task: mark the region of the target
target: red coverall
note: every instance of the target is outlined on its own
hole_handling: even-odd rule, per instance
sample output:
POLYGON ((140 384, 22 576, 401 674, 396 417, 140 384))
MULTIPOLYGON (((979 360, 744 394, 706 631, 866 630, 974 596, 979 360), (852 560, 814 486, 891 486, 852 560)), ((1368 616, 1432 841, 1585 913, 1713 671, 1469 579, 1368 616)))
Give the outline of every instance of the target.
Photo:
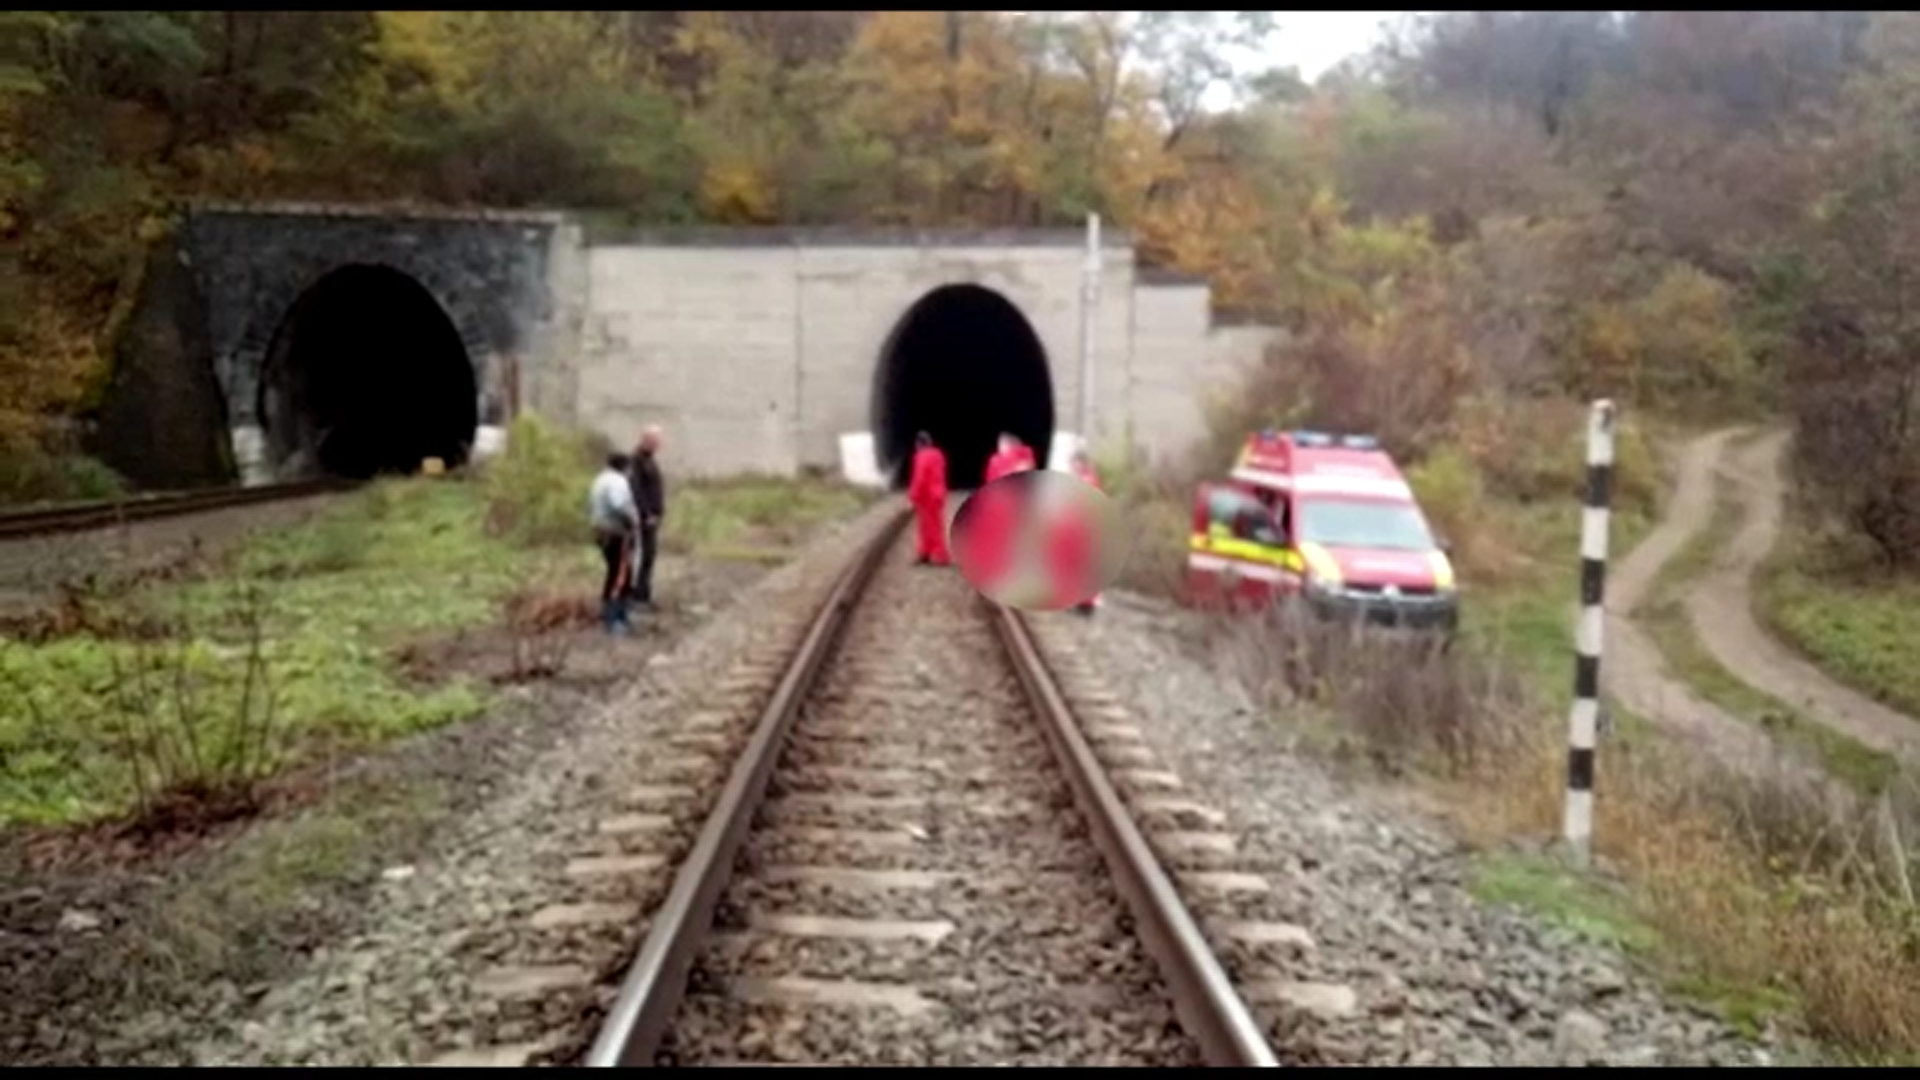
MULTIPOLYGON (((1074 606, 1084 611, 1092 611, 1098 601, 1098 593, 1080 595, 1095 583, 1093 562, 1095 542, 1091 524, 1085 517, 1075 514, 1064 522, 1054 543, 1055 573, 1061 576, 1060 607, 1074 606)), ((1076 477, 1097 491, 1104 491, 1091 465, 1074 463, 1073 470, 1076 477)))
POLYGON ((1048 530, 1045 555, 1053 585, 1053 593, 1049 607, 1055 610, 1089 606, 1094 539, 1090 525, 1084 516, 1070 510, 1048 530))
POLYGON ((1010 568, 1012 556, 1011 543, 1022 509, 1019 505, 1021 492, 1009 490, 1009 485, 993 487, 995 481, 1012 474, 1034 468, 1032 451, 1023 446, 994 453, 987 462, 983 484, 973 497, 979 504, 967 515, 966 558, 974 585, 982 589, 992 589, 1010 568))
POLYGON ((950 557, 947 549, 944 514, 947 497, 946 462, 943 452, 933 445, 917 449, 913 459, 908 498, 916 512, 917 530, 916 554, 923 560, 942 566, 949 565, 950 557))
POLYGON ((1012 473, 1038 468, 1032 449, 1023 445, 1003 451, 996 451, 989 459, 986 466, 984 483, 990 483, 1012 473))

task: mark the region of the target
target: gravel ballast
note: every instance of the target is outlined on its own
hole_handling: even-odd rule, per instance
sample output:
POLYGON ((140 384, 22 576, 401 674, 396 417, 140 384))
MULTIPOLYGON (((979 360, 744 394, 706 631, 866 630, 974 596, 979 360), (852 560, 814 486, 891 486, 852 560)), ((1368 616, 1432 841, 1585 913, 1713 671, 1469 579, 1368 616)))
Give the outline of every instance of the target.
POLYGON ((957 573, 912 567, 904 537, 854 613, 845 640, 801 718, 773 780, 761 827, 747 839, 744 858, 690 982, 692 992, 673 1025, 662 1058, 677 1064, 953 1065, 1197 1065, 1197 1048, 1179 1029, 1164 987, 1126 912, 978 598, 957 573), (924 887, 876 885, 874 872, 897 872, 901 881, 933 876, 924 887))
POLYGON ((1090 620, 1068 615, 1036 615, 1030 622, 1081 716, 1126 723, 1177 789, 1129 792, 1132 805, 1151 797, 1235 836, 1232 852, 1174 852, 1163 833, 1153 841, 1163 858, 1187 863, 1181 870, 1229 872, 1267 882, 1216 878, 1211 890, 1183 877, 1181 888, 1285 1062, 1308 1064, 1544 1065, 1559 1064, 1765 1065, 1778 1050, 1748 1041, 1709 1013, 1669 1001, 1613 951, 1553 930, 1514 910, 1480 904, 1468 893, 1469 853, 1433 823, 1332 777, 1324 766, 1288 752, 1282 732, 1230 681, 1182 653, 1178 637, 1196 632, 1187 615, 1116 602, 1090 620))

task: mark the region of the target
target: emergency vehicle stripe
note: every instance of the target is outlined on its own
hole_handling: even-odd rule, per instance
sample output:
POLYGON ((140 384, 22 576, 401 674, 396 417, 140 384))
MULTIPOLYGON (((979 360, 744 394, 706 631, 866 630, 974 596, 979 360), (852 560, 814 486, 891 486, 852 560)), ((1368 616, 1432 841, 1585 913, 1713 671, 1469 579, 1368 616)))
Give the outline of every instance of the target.
POLYGON ((1304 542, 1298 545, 1305 567, 1311 570, 1316 577, 1328 584, 1340 584, 1343 580, 1343 573, 1340 564, 1327 549, 1316 543, 1304 542))
POLYGON ((1603 399, 1593 404, 1589 418, 1587 454, 1587 487, 1582 517, 1580 593, 1582 605, 1576 635, 1575 698, 1569 719, 1569 741, 1564 836, 1577 859, 1589 859, 1592 834, 1596 745, 1601 714, 1599 673, 1604 633, 1604 590, 1609 531, 1609 509, 1614 455, 1615 413, 1612 402, 1603 399))
POLYGON ((1291 560, 1292 552, 1248 541, 1224 537, 1193 536, 1190 541, 1190 550, 1241 560, 1280 566, 1287 565, 1291 560))
POLYGON ((1219 574, 1230 566, 1243 577, 1249 580, 1278 584, 1285 581, 1289 576, 1287 572, 1277 567, 1252 563, 1199 552, 1191 552, 1189 558, 1190 569, 1219 574))

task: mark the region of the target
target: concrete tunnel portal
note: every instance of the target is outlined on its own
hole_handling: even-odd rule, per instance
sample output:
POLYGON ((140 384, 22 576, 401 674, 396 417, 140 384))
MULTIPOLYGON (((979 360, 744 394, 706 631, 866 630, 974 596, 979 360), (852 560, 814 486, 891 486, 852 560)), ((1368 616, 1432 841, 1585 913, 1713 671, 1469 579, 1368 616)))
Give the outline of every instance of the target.
POLYGON ((324 475, 353 479, 417 472, 425 459, 438 456, 450 467, 465 463, 479 423, 476 374, 460 334, 433 294, 411 276, 386 266, 358 264, 332 270, 306 289, 289 309, 268 348, 262 372, 259 409, 269 457, 282 478, 324 475))
POLYGON ((1031 446, 1042 464, 1047 460, 1056 418, 1048 356, 1034 328, 1016 306, 999 293, 978 285, 958 284, 935 288, 906 310, 883 347, 876 370, 872 422, 878 461, 897 489, 907 484, 916 433, 925 430, 947 455, 949 487, 958 490, 974 489, 982 482, 985 465, 1001 432, 1014 434, 1031 446))

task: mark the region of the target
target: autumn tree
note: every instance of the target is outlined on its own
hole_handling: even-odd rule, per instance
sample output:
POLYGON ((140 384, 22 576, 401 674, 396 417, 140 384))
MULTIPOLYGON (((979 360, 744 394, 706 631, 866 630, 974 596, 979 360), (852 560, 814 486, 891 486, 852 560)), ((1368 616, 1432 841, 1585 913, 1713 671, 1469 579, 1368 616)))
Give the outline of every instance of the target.
POLYGON ((1295 332, 1323 409, 1384 416, 1401 439, 1430 444, 1449 428, 1445 395, 1535 403, 1602 391, 1687 405, 1748 399, 1791 355, 1799 410, 1825 408, 1818 355, 1899 397, 1905 134, 1898 19, 1855 12, 1465 12, 1422 16, 1379 55, 1353 58, 1309 87, 1296 75, 1247 64, 1287 21, 1285 12, 11 12, 0 18, 0 457, 44 450, 67 419, 85 415, 144 254, 181 199, 210 196, 565 207, 627 222, 1074 226, 1091 210, 1136 237, 1139 261, 1206 275, 1221 306, 1282 322, 1295 332))
POLYGON ((1584 95, 1610 70, 1619 70, 1624 60, 1622 25, 1616 13, 1539 11, 1523 12, 1438 12, 1421 23, 1389 77, 1402 100, 1435 99, 1458 105, 1488 120, 1532 128, 1550 140, 1564 133, 1584 95))
POLYGON ((1847 87, 1841 125, 1825 165, 1839 186, 1818 205, 1807 249, 1813 271, 1812 294, 1803 323, 1803 342, 1792 372, 1791 410, 1797 422, 1798 466, 1822 504, 1875 545, 1886 564, 1906 570, 1920 564, 1920 312, 1913 303, 1920 253, 1920 83, 1920 17, 1904 12, 1877 13, 1867 39, 1865 64, 1847 87))

